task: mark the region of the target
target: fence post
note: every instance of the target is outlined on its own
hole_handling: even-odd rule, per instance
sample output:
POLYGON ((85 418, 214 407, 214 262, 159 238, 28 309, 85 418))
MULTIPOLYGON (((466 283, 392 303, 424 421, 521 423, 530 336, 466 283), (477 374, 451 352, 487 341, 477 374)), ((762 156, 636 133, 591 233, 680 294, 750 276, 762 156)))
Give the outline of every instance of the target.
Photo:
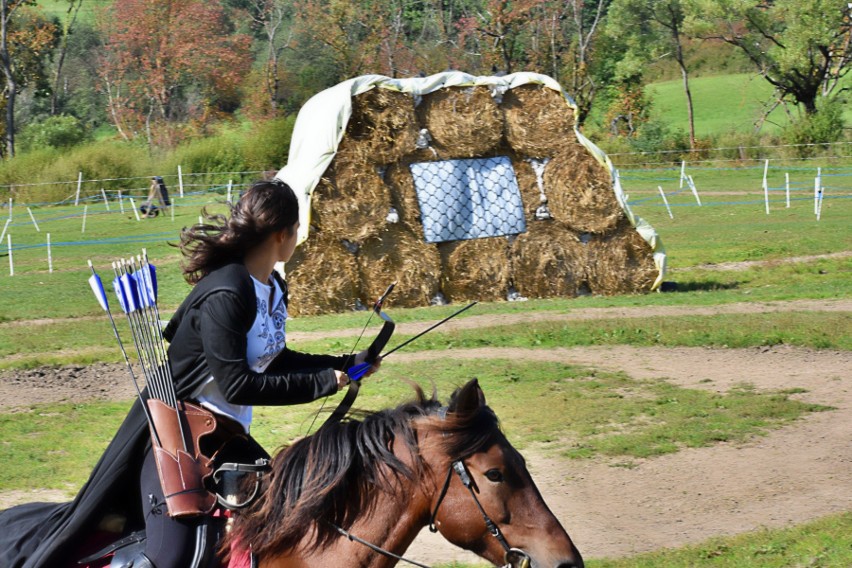
POLYGON ((769 206, 769 195, 767 175, 768 175, 769 159, 765 160, 765 164, 763 178, 763 185, 765 204, 765 211, 767 215, 770 213, 769 206))
POLYGON ((821 184, 821 168, 818 168, 817 177, 815 178, 814 189, 814 214, 818 214, 818 205, 819 195, 821 184))
POLYGON ((105 192, 104 188, 101 188, 101 191, 105 205, 107 211, 110 211, 110 208, 106 193, 105 192))
POLYGON ((789 173, 785 173, 785 180, 786 202, 786 208, 790 208, 790 184, 789 173))
POLYGON ((53 273, 52 257, 51 248, 51 238, 50 233, 47 233, 47 250, 49 269, 49 273, 53 273))
POLYGON ((179 194, 182 199, 184 196, 183 180, 182 175, 182 169, 181 165, 178 165, 178 172, 179 194))
POLYGON ((13 256, 12 249, 11 234, 7 235, 8 252, 10 272, 10 276, 14 276, 13 256))
POLYGON ((7 219, 4 225, 4 227, 2 233, 0 233, 0 242, 2 242, 3 238, 6 234, 7 229, 11 221, 11 219, 7 219))
POLYGON ((81 233, 85 233, 85 231, 87 216, 88 205, 84 205, 84 212, 82 226, 81 233))
POLYGON ((661 186, 658 186, 658 188, 666 208, 671 219, 673 219, 673 215, 665 194, 661 186))
POLYGON ((75 206, 78 206, 81 191, 82 179, 82 172, 81 170, 78 174, 78 178, 76 194, 75 199, 75 206))
POLYGON ((137 221, 141 221, 138 211, 136 207, 134 199, 131 196, 129 199, 135 216, 137 221))
POLYGON ((27 207, 27 211, 38 233, 39 231, 40 233, 40 229, 35 219, 30 207, 27 207))

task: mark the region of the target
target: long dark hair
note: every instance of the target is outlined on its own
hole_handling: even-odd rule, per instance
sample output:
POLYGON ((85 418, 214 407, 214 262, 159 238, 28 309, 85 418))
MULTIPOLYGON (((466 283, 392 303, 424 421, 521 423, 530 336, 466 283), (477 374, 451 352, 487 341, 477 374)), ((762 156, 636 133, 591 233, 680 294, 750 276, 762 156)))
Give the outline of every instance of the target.
POLYGON ((286 183, 278 180, 254 182, 230 208, 229 216, 210 214, 205 206, 201 211, 206 221, 181 230, 179 247, 185 258, 183 269, 185 281, 194 284, 215 269, 243 258, 247 251, 261 242, 270 234, 285 229, 292 229, 299 218, 298 202, 294 192, 286 183))

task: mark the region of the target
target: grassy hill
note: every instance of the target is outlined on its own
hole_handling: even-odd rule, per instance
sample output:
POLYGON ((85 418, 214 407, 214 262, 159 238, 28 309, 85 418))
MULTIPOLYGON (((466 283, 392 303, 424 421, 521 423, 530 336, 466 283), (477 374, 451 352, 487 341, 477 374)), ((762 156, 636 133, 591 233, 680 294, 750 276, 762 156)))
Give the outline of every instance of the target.
MULTIPOLYGON (((755 123, 769 107, 773 98, 773 88, 768 82, 756 74, 745 73, 700 77, 689 80, 694 106, 696 133, 698 137, 727 134, 735 132, 752 132, 755 123)), ((653 117, 678 129, 688 131, 686 102, 682 80, 678 79, 650 84, 646 89, 653 101, 653 117)), ((770 115, 760 132, 771 134, 776 133, 790 121, 783 108, 778 107, 770 115)), ((852 109, 847 108, 844 115, 848 124, 852 124, 852 109)))

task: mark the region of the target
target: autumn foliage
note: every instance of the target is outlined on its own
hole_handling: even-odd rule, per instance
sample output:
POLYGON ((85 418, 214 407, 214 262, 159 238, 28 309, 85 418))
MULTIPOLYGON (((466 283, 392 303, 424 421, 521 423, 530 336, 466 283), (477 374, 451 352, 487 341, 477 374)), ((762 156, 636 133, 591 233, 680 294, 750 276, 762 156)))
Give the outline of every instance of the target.
POLYGON ((177 142, 181 137, 181 130, 175 125, 182 124, 182 130, 206 124, 212 115, 230 110, 238 104, 238 86, 250 67, 250 36, 233 32, 233 25, 223 5, 215 0, 117 0, 107 10, 101 19, 105 40, 100 71, 111 119, 125 140, 145 135, 151 143, 166 145, 177 142))

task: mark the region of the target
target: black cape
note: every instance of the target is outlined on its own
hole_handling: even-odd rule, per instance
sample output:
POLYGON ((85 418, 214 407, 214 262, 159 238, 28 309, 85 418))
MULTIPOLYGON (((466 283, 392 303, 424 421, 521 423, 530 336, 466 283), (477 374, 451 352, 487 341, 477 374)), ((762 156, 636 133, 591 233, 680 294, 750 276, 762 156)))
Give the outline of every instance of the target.
MULTIPOLYGON (((257 299, 249 273, 242 264, 234 263, 213 271, 199 281, 178 309, 163 332, 170 344, 169 358, 178 399, 187 401, 211 374, 216 377, 222 391, 228 401, 237 404, 281 405, 308 402, 336 392, 337 386, 333 369, 343 369, 347 356, 316 355, 294 352, 285 348, 263 373, 252 372, 246 362, 246 336, 255 319, 257 299)), ((137 398, 127 416, 74 500, 66 503, 29 503, 0 512, 0 568, 54 568, 74 562, 70 556, 107 515, 115 513, 127 518, 132 527, 134 519, 142 520, 139 509, 138 478, 146 446, 150 441, 149 431, 142 405, 137 398)), ((273 272, 284 292, 285 302, 287 297, 286 283, 273 272)))

